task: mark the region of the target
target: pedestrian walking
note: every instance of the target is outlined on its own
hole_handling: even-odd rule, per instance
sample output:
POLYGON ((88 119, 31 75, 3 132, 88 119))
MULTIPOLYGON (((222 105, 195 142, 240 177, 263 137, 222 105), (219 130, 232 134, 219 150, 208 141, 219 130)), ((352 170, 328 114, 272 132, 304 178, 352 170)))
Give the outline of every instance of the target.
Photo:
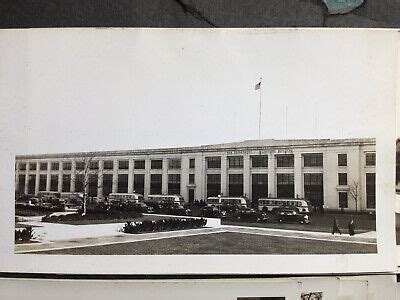
POLYGON ((348 231, 350 236, 356 235, 355 234, 355 225, 353 220, 351 220, 348 225, 348 231))
POLYGON ((332 236, 333 235, 337 232, 341 235, 341 232, 339 228, 337 217, 335 215, 334 220, 332 232, 332 236))

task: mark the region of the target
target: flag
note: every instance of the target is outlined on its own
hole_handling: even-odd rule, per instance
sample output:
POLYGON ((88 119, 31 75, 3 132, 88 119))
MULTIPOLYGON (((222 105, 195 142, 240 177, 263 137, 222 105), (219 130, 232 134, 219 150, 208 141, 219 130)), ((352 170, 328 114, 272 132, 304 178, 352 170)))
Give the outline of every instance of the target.
POLYGON ((261 81, 255 85, 255 90, 257 90, 261 88, 261 81))

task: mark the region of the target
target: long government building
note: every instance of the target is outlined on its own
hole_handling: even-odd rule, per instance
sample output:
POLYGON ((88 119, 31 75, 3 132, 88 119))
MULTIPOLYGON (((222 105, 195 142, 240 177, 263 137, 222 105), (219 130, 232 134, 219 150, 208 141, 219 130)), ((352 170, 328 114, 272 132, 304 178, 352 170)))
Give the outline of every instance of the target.
POLYGON ((210 196, 245 196, 254 201, 261 197, 296 198, 304 198, 309 200, 315 205, 334 210, 340 209, 366 211, 375 208, 375 139, 369 138, 362 139, 274 140, 252 140, 242 142, 191 147, 117 151, 31 155, 21 155, 16 157, 15 186, 17 194, 27 194, 36 195, 42 191, 51 191, 63 193, 85 192, 94 197, 107 197, 109 193, 127 193, 138 192, 146 197, 150 194, 181 194, 187 202, 204 199, 210 196))

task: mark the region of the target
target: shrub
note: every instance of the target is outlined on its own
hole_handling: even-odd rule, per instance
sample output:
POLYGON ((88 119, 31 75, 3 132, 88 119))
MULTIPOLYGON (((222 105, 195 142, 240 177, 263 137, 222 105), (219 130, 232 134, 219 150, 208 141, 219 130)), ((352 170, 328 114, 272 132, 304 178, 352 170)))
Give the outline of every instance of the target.
POLYGON ((88 212, 83 216, 81 211, 73 214, 62 215, 58 216, 52 215, 47 215, 42 218, 42 222, 48 222, 52 223, 65 222, 77 221, 86 220, 113 220, 133 218, 137 218, 142 216, 142 213, 135 211, 129 212, 131 211, 110 211, 104 212, 98 211, 96 212, 92 211, 88 212))
POLYGON ((29 227, 27 227, 23 229, 16 229, 15 232, 15 242, 29 242, 34 236, 34 232, 32 228, 32 227, 27 226, 29 227))
POLYGON ((154 221, 146 220, 142 222, 126 222, 124 226, 121 231, 125 233, 135 233, 133 234, 142 233, 179 230, 189 229, 200 228, 205 226, 207 222, 205 218, 178 219, 174 219, 165 219, 154 221))

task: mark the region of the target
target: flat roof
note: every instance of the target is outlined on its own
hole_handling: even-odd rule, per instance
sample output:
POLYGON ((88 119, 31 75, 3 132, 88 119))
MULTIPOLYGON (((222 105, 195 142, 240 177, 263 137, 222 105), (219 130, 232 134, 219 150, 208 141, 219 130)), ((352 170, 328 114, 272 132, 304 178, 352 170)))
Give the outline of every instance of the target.
POLYGON ((97 156, 101 157, 142 155, 165 154, 173 153, 176 154, 203 152, 231 151, 236 150, 262 150, 278 148, 297 147, 319 147, 342 146, 376 145, 375 138, 353 138, 351 139, 299 139, 277 140, 273 139, 247 140, 239 142, 206 145, 190 147, 156 148, 132 150, 108 151, 73 152, 71 153, 35 154, 27 155, 17 155, 15 159, 30 159, 53 158, 69 158, 87 156, 97 156))

